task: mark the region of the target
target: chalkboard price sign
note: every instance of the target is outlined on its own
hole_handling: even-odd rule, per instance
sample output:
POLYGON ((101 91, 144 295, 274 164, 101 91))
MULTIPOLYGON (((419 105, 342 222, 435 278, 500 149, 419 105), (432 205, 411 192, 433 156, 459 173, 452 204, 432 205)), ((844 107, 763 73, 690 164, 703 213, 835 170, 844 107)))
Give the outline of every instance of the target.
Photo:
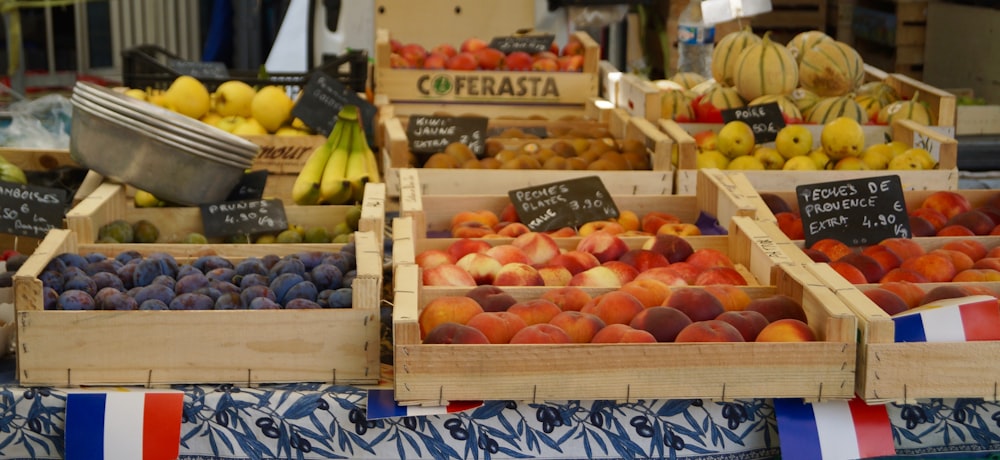
POLYGON ((282 201, 278 199, 264 200, 257 199, 253 200, 231 201, 214 204, 206 204, 200 206, 205 237, 223 237, 227 236, 281 231, 288 228, 287 220, 282 201))
POLYGON ((226 201, 233 201, 253 199, 260 199, 263 195, 265 185, 267 180, 268 174, 268 170, 258 170, 244 173, 240 180, 227 197, 226 201))
POLYGON ((579 178, 508 191, 508 195, 514 206, 520 220, 533 231, 546 231, 566 227, 577 227, 588 222, 618 217, 619 211, 600 178, 596 176, 579 178))
POLYGON ((721 113, 725 123, 736 120, 745 122, 754 130, 755 141, 759 144, 776 140, 777 132, 786 125, 784 117, 777 103, 767 103, 738 108, 723 110, 721 113))
POLYGON ((67 196, 67 191, 63 189, 26 185, 0 181, 0 232, 36 238, 43 238, 50 229, 61 227, 68 207, 67 196))
POLYGON ((207 62, 191 61, 176 59, 167 59, 167 66, 179 73, 197 78, 226 79, 230 77, 229 71, 224 63, 218 62, 207 62))
POLYGON ((374 145, 374 117, 377 110, 375 106, 362 98, 353 90, 331 76, 318 72, 312 75, 303 90, 302 94, 293 107, 292 114, 316 132, 328 137, 337 121, 337 115, 345 105, 354 105, 358 107, 362 125, 365 131, 369 145, 374 145))
POLYGON ((897 237, 908 238, 912 236, 904 197, 899 176, 894 175, 801 185, 795 188, 807 247, 822 239, 833 238, 850 246, 873 245, 885 239, 897 237))
POLYGON ((555 36, 550 34, 538 35, 506 36, 494 37, 490 42, 489 47, 494 48, 506 54, 517 51, 525 52, 529 54, 533 54, 544 51, 550 51, 555 36))
POLYGON ((463 117, 410 115, 406 132, 410 150, 415 153, 434 153, 443 151, 450 143, 457 142, 467 145, 477 156, 482 156, 485 152, 485 143, 487 130, 488 118, 484 117, 463 117))

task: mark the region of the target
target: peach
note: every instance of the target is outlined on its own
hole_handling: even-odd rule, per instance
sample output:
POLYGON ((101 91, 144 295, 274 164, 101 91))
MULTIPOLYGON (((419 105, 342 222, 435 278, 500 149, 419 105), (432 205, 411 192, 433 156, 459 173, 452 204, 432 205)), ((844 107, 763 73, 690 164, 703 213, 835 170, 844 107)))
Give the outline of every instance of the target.
POLYGON ((889 271, 900 266, 902 259, 897 255, 889 250, 886 246, 879 245, 875 244, 867 247, 862 250, 862 254, 869 256, 877 262, 881 267, 883 271, 883 275, 889 271))
POLYGON ((548 235, 555 238, 561 238, 577 236, 577 233, 575 229, 571 227, 562 227, 558 229, 545 232, 548 235))
POLYGON ((656 234, 660 226, 669 223, 681 223, 681 219, 674 215, 669 213, 658 211, 650 211, 643 215, 640 222, 640 227, 642 231, 651 234, 656 234))
POLYGON ((536 269, 543 280, 544 286, 555 287, 567 286, 572 279, 573 275, 569 270, 561 266, 548 265, 536 269))
POLYGON ((662 305, 671 294, 671 290, 669 286, 657 280, 650 278, 645 279, 636 279, 624 284, 619 290, 630 293, 634 296, 647 308, 662 305))
POLYGON ((722 304, 725 311, 743 311, 750 302, 752 300, 745 290, 733 285, 720 284, 709 285, 702 288, 703 290, 716 297, 722 304))
POLYGON ((973 230, 961 225, 946 225, 937 232, 934 236, 945 237, 964 237, 975 236, 973 230))
POLYGON ((698 275, 693 284, 701 286, 712 285, 749 285, 744 276, 737 270, 731 267, 726 267, 718 266, 709 268, 703 271, 698 275))
POLYGON ((651 238, 644 244, 643 248, 648 249, 661 254, 671 263, 675 263, 684 261, 693 254, 694 250, 690 243, 682 237, 678 235, 662 234, 658 234, 651 238))
POLYGON ((607 325, 616 324, 629 324, 635 315, 645 309, 642 303, 630 293, 622 291, 611 291, 595 297, 583 307, 580 311, 584 313, 590 313, 595 315, 602 319, 607 325))
POLYGON ((544 233, 538 232, 531 232, 519 236, 512 240, 511 244, 520 249, 528 256, 532 264, 544 264, 546 263, 561 252, 558 245, 552 237, 544 233))
POLYGON ((669 287, 681 287, 690 285, 676 270, 671 270, 672 266, 677 264, 673 264, 670 266, 650 269, 640 273, 634 280, 652 279, 660 282, 669 287))
POLYGON ((476 50, 473 54, 477 61, 479 68, 485 70, 497 70, 503 67, 505 57, 504 53, 496 49, 487 47, 476 50))
POLYGON ((521 235, 532 232, 525 224, 518 222, 502 222, 493 228, 498 235, 511 238, 515 238, 521 235))
POLYGON ((630 326, 636 329, 645 330, 654 336, 657 342, 673 342, 680 331, 692 323, 691 319, 685 314, 676 308, 663 306, 655 306, 646 309, 636 315, 630 323, 630 326))
POLYGON ((925 283, 930 281, 922 274, 910 269, 899 268, 891 269, 881 280, 883 283, 888 282, 896 282, 925 283))
POLYGON ((710 319, 710 320, 694 322, 680 331, 676 337, 675 342, 744 342, 742 334, 732 324, 720 320, 710 319))
POLYGON ((951 281, 954 282, 989 282, 1000 281, 1000 271, 993 269, 981 269, 973 268, 958 272, 951 281))
POLYGON ((556 265, 564 267, 573 275, 600 265, 600 261, 591 253, 577 250, 571 250, 557 255, 549 261, 548 265, 556 265))
POLYGON ((517 213, 517 209, 512 202, 507 202, 502 209, 498 217, 499 217, 500 221, 512 222, 516 222, 521 223, 520 218, 517 213))
POLYGON ((426 336, 434 328, 441 324, 452 322, 465 325, 473 316, 483 312, 482 307, 473 299, 463 296, 443 296, 432 300, 421 310, 418 320, 422 336, 426 336))
POLYGON ((973 268, 974 262, 968 255, 963 252, 955 250, 940 248, 929 251, 928 254, 940 254, 948 257, 952 262, 957 272, 973 268))
POLYGON ((426 270, 444 264, 454 264, 457 260, 452 257, 449 253, 443 250, 432 249, 423 251, 414 258, 417 265, 426 270))
POLYGON ((531 55, 525 52, 520 51, 516 51, 508 54, 505 58, 503 68, 512 71, 530 71, 533 61, 531 55))
POLYGON ((851 284, 866 284, 868 281, 864 273, 857 267, 846 262, 834 261, 827 264, 851 284))
POLYGON ((456 262, 466 255, 470 253, 485 253, 492 247, 489 243, 483 240, 479 239, 462 238, 454 241, 447 246, 446 251, 456 262))
POLYGON ((919 217, 924 219, 930 223, 936 231, 944 226, 948 219, 944 214, 937 210, 932 208, 917 208, 908 212, 909 216, 919 217))
POLYGON ((899 268, 912 270, 922 275, 930 282, 946 282, 951 280, 957 273, 956 268, 949 257, 939 254, 928 253, 919 256, 904 260, 899 268))
POLYGON ((500 287, 493 285, 480 285, 466 292, 465 296, 475 300, 482 308, 485 312, 491 312, 506 311, 508 307, 516 303, 516 299, 500 287))
POLYGON ((863 275, 867 283, 875 283, 879 282, 886 272, 882 264, 872 257, 862 253, 856 252, 852 252, 841 257, 836 263, 846 263, 858 268, 863 275))
POLYGON ((999 245, 988 249, 987 254, 982 258, 993 257, 1000 257, 1000 245, 999 245))
POLYGON ((801 218, 798 214, 791 212, 780 212, 775 214, 778 227, 789 239, 796 240, 800 240, 805 239, 803 223, 801 218))
POLYGON ((905 311, 910 308, 906 301, 894 292, 880 287, 871 289, 864 291, 864 295, 868 298, 890 316, 905 311))
POLYGON ((908 308, 914 308, 920 305, 920 301, 924 298, 925 293, 922 287, 915 283, 907 281, 891 281, 880 283, 879 288, 890 291, 898 295, 907 304, 908 308))
POLYGON ((569 286, 565 286, 554 289, 545 291, 539 299, 549 302, 559 307, 561 311, 579 311, 592 300, 592 297, 585 291, 577 287, 569 286))
POLYGON ((612 260, 604 263, 601 265, 612 270, 619 278, 620 283, 623 285, 633 280, 638 276, 639 272, 635 267, 620 261, 612 260))
POLYGON ((658 252, 647 249, 632 249, 622 255, 618 260, 634 267, 640 272, 657 267, 664 267, 670 265, 670 263, 665 256, 658 252))
POLYGON ((579 236, 586 236, 597 231, 604 231, 613 234, 620 234, 625 231, 624 227, 617 222, 604 220, 592 221, 582 224, 577 231, 579 236))
POLYGON ((502 266, 500 270, 496 273, 493 284, 500 286, 544 286, 544 280, 537 270, 531 265, 520 263, 510 263, 502 266))
POLYGON ((452 322, 447 322, 439 325, 428 332, 424 338, 422 343, 427 344, 487 344, 491 343, 486 335, 478 329, 465 325, 452 322))
POLYGON ((813 243, 809 248, 817 250, 827 255, 831 261, 836 261, 841 257, 853 251, 847 244, 832 238, 824 238, 813 243))
POLYGON ((759 333, 755 341, 758 342, 799 342, 816 341, 815 335, 809 327, 807 323, 794 319, 782 319, 770 323, 759 333))
POLYGON ((990 232, 990 236, 995 236, 1000 235, 1000 225, 998 225, 990 232))
POLYGON ((922 217, 910 215, 912 216, 908 216, 908 221, 910 228, 911 237, 927 237, 936 236, 941 229, 942 228, 935 228, 933 224, 922 217))
POLYGON ((962 239, 958 240, 950 241, 941 246, 942 249, 958 250, 966 254, 974 261, 978 260, 986 256, 988 251, 984 244, 978 241, 970 239, 962 239))
POLYGON ((464 221, 451 228, 451 236, 455 238, 481 238, 490 235, 496 234, 493 228, 477 221, 464 221))
POLYGON ((557 326, 546 323, 542 323, 527 326, 516 333, 509 342, 511 344, 567 344, 572 343, 570 336, 562 329, 557 326))
POLYGON ((672 263, 669 266, 655 269, 663 272, 670 273, 680 277, 687 285, 694 285, 696 282, 698 277, 702 271, 701 269, 684 261, 680 262, 672 263))
POLYGON ((698 288, 680 288, 674 289, 664 305, 678 309, 695 322, 714 319, 725 310, 722 304, 716 297, 702 289, 698 288))
POLYGON ((550 320, 549 323, 558 327, 565 331, 573 343, 590 343, 596 333, 606 326, 604 322, 600 318, 595 315, 578 311, 563 311, 550 320))
POLYGON ((477 285, 493 284, 496 275, 503 266, 499 261, 483 253, 470 253, 462 257, 455 265, 464 270, 471 276, 477 285))
POLYGON ((972 268, 983 269, 989 269, 1000 270, 1000 255, 996 256, 992 256, 988 253, 987 256, 975 261, 972 268))
POLYGON ((725 267, 734 268, 734 264, 730 259, 728 255, 720 250, 711 248, 698 248, 684 261, 702 270, 706 270, 712 267, 725 267))
POLYGON ((791 318, 807 322, 806 314, 801 304, 792 297, 782 294, 776 294, 771 296, 754 298, 746 307, 744 311, 756 311, 760 313, 770 322, 774 322, 781 319, 791 318))
POLYGON ((914 240, 907 238, 886 238, 877 244, 884 246, 899 257, 903 261, 913 257, 926 253, 922 246, 914 240))
POLYGON ((592 339, 591 343, 656 343, 657 341, 653 335, 647 331, 634 328, 626 324, 611 324, 598 331, 592 339))
POLYGON ((640 229, 640 219, 634 211, 628 210, 619 210, 619 215, 616 220, 622 227, 626 231, 636 231, 640 229))
POLYGON ((792 208, 786 200, 777 194, 768 192, 763 192, 758 194, 771 212, 776 215, 780 213, 790 212, 794 212, 792 208))
POLYGON ((567 286, 602 287, 608 287, 617 288, 622 286, 621 280, 617 273, 611 268, 603 266, 597 266, 574 275, 567 286))
POLYGON ((602 263, 620 258, 624 254, 629 250, 628 246, 622 239, 615 235, 604 231, 597 231, 581 238, 575 250, 591 253, 602 263))
POLYGON ((950 219, 954 215, 967 211, 971 209, 971 205, 967 198, 957 192, 951 191, 936 191, 925 198, 919 207, 926 208, 931 208, 940 212, 950 219))
POLYGON ((576 55, 562 56, 558 57, 559 69, 560 71, 569 72, 578 72, 582 70, 584 60, 584 56, 579 54, 574 54, 576 55))
POLYGON ((1000 225, 1000 208, 993 206, 982 206, 976 209, 987 215, 993 220, 995 225, 1000 225))
POLYGON ((830 257, 825 253, 816 249, 810 248, 804 248, 803 251, 812 261, 819 263, 826 263, 831 262, 830 257))
POLYGON ((466 325, 477 329, 485 335, 491 344, 507 344, 516 332, 528 325, 523 320, 520 316, 504 311, 498 312, 484 312, 476 315, 469 319, 466 325))
POLYGON ((485 252, 485 254, 497 260, 503 265, 514 263, 532 264, 530 258, 518 247, 508 244, 503 244, 501 245, 493 246, 485 252))
POLYGON ((692 223, 667 223, 662 225, 657 229, 656 234, 663 234, 683 236, 696 236, 701 235, 701 229, 692 223))
POLYGON ((422 271, 422 281, 425 286, 465 286, 472 287, 477 285, 472 276, 466 271, 454 264, 443 264, 422 271))
POLYGON ((755 340, 758 335, 770 322, 760 313, 755 311, 725 311, 714 319, 726 322, 737 328, 745 342, 751 342, 755 340))
POLYGON ((562 312, 561 308, 554 303, 544 299, 536 298, 538 299, 523 300, 511 305, 507 310, 507 312, 517 315, 528 325, 530 325, 549 322, 555 316, 562 312))
POLYGON ((970 295, 970 291, 965 287, 959 285, 950 284, 946 285, 937 286, 929 290, 920 301, 920 305, 924 305, 939 300, 963 297, 970 295))
POLYGON ((480 210, 476 211, 465 211, 455 214, 450 221, 450 228, 453 228, 464 222, 478 222, 489 228, 491 228, 499 222, 499 218, 494 212, 487 210, 480 210))

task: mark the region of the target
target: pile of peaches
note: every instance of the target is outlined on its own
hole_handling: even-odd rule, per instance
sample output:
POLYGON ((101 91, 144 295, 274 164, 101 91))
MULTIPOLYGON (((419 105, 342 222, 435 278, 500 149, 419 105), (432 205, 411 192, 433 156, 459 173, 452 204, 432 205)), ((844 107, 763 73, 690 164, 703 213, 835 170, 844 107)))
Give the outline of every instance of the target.
POLYGON ((426 344, 551 344, 694 342, 799 342, 816 340, 801 305, 791 297, 782 294, 753 298, 739 288, 728 285, 707 286, 703 288, 688 287, 673 289, 636 280, 625 284, 621 288, 593 296, 579 287, 562 287, 547 291, 539 297, 520 301, 501 288, 491 285, 477 286, 462 296, 444 296, 433 299, 422 310, 419 319, 422 341, 426 344))
MULTIPOLYGON (((669 234, 681 236, 693 236, 702 234, 700 228, 693 223, 685 222, 675 215, 660 211, 649 211, 640 216, 632 210, 619 210, 619 216, 613 219, 592 221, 582 224, 579 228, 565 227, 546 232, 549 236, 560 237, 587 236, 597 231, 602 231, 624 237, 635 236, 652 236, 658 234, 669 234)), ((513 204, 508 202, 498 215, 493 211, 484 209, 460 212, 451 217, 449 237, 457 238, 488 238, 503 237, 514 238, 531 231, 520 219, 513 204)))
POLYGON ((571 35, 562 49, 554 41, 549 50, 530 54, 523 51, 515 51, 508 53, 489 47, 489 43, 481 39, 474 37, 464 40, 457 50, 453 45, 445 43, 435 46, 429 50, 417 43, 403 43, 395 39, 390 39, 390 64, 391 68, 412 69, 471 71, 475 70, 508 71, 581 72, 584 64, 584 44, 577 38, 571 35))

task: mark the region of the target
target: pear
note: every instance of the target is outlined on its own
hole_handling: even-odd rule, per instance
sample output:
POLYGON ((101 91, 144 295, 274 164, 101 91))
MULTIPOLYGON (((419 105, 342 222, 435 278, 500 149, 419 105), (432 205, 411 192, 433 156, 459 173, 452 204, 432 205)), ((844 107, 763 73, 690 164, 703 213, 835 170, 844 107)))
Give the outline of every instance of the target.
POLYGON ((256 92, 253 87, 246 83, 238 80, 232 80, 224 82, 220 85, 213 94, 214 104, 214 110, 222 116, 227 116, 236 115, 246 117, 251 117, 251 102, 256 94, 256 92))
POLYGON ((812 150, 813 138, 812 133, 805 126, 797 124, 789 124, 779 130, 775 140, 775 148, 782 157, 787 160, 797 156, 805 156, 812 150))
POLYGON ((755 140, 753 130, 747 123, 740 121, 730 121, 724 125, 717 135, 717 149, 722 153, 732 159, 741 156, 751 154, 755 145, 755 140))
POLYGON ((784 170, 818 170, 820 169, 815 161, 807 155, 803 155, 790 158, 785 162, 782 168, 784 170))
POLYGON ((268 131, 254 118, 248 118, 244 123, 240 124, 233 129, 232 133, 239 135, 267 135, 268 131))
POLYGON ((200 81, 193 77, 186 75, 181 75, 173 81, 164 94, 164 103, 167 108, 171 110, 192 118, 199 119, 210 110, 211 102, 211 96, 207 89, 200 81))
POLYGON ((267 132, 274 132, 291 119, 291 113, 294 103, 282 87, 272 85, 260 89, 253 98, 250 105, 251 115, 267 132))
POLYGON ((821 133, 821 145, 828 156, 833 160, 838 160, 850 156, 860 156, 865 146, 865 136, 862 127, 856 120, 846 117, 839 117, 823 125, 821 133))
POLYGON ((757 158, 751 155, 741 155, 731 160, 727 168, 730 170, 766 170, 765 165, 757 158))

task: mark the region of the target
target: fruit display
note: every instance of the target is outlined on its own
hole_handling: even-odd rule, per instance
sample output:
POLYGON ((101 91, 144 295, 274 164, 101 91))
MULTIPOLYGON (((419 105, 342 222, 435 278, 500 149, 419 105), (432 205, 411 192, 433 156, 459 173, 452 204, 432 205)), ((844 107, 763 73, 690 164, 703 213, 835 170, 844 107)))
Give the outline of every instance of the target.
POLYGON ((670 289, 657 284, 634 280, 617 289, 593 295, 578 287, 568 286, 547 291, 536 298, 518 300, 498 286, 479 285, 462 296, 443 296, 433 299, 424 306, 418 319, 423 344, 572 344, 595 343, 740 342, 784 342, 815 341, 815 333, 808 327, 806 314, 800 303, 790 296, 777 294, 754 298, 738 288, 722 285, 701 288, 685 287, 670 289))
POLYGON ((359 119, 357 106, 347 105, 337 114, 338 120, 325 143, 319 146, 311 153, 302 169, 297 176, 291 193, 295 204, 301 205, 332 204, 336 205, 359 202, 364 198, 365 185, 369 182, 377 183, 381 182, 378 162, 367 141, 359 119))
POLYGON ((539 142, 505 143, 500 139, 491 139, 486 141, 486 154, 482 157, 477 157, 467 145, 456 142, 449 144, 443 151, 427 156, 419 167, 426 168, 468 169, 534 169, 559 170, 649 170, 651 167, 649 155, 644 144, 636 140, 624 140, 620 142, 611 137, 589 138, 579 137, 565 140, 558 139, 548 143, 539 142))
POLYGON ((390 49, 389 63, 392 68, 411 69, 446 70, 470 71, 474 70, 505 71, 582 72, 584 58, 584 46, 577 36, 571 36, 561 48, 558 43, 553 42, 549 50, 530 54, 523 51, 504 52, 490 47, 488 42, 476 37, 467 38, 456 48, 453 44, 445 43, 438 44, 429 49, 417 43, 403 43, 395 39, 389 39, 390 49))

